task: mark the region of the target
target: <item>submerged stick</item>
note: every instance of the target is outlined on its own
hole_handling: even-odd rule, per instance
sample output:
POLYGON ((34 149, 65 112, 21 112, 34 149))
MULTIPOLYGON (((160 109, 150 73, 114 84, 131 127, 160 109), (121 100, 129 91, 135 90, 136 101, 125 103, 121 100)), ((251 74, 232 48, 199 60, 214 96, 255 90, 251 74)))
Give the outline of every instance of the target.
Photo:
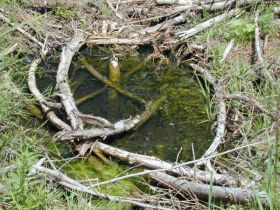
POLYGON ((102 88, 101 88, 91 93, 76 100, 75 99, 75 103, 77 106, 83 103, 88 100, 93 98, 103 93, 103 92, 108 88, 104 87, 102 88))
POLYGON ((114 89, 123 95, 128 97, 132 99, 141 103, 142 104, 146 104, 146 101, 140 97, 124 89, 118 85, 112 82, 106 77, 102 75, 91 65, 83 58, 82 60, 81 58, 81 62, 85 67, 89 73, 97 79, 99 80, 110 87, 114 89))
POLYGON ((268 204, 268 200, 267 196, 265 192, 261 192, 255 193, 252 189, 236 188, 232 188, 221 186, 213 186, 206 184, 196 183, 177 178, 162 172, 158 172, 156 173, 151 173, 150 176, 152 178, 163 184, 173 188, 178 191, 182 192, 188 195, 191 193, 195 194, 198 197, 202 199, 208 199, 210 193, 216 201, 221 201, 231 203, 241 203, 246 204, 252 202, 257 195, 263 205, 265 206, 268 204))

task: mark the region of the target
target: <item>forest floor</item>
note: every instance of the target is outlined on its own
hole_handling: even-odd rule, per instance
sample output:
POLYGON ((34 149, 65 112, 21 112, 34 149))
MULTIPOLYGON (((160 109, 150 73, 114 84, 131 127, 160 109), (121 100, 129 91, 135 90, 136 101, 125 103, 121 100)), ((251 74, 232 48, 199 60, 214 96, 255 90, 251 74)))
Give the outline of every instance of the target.
MULTIPOLYGON (((214 11, 208 5, 199 4, 195 8, 185 9, 175 5, 158 5, 153 1, 136 0, 126 1, 95 1, 91 3, 83 1, 46 1, 2 0, 0 6, 0 155, 0 209, 123 209, 132 207, 123 204, 125 199, 117 199, 118 205, 111 205, 115 200, 104 196, 94 196, 90 193, 61 185, 61 179, 51 177, 42 171, 34 170, 34 165, 55 169, 54 161, 49 160, 55 156, 59 162, 59 155, 47 150, 47 144, 53 140, 53 134, 47 129, 48 125, 46 117, 51 110, 43 113, 36 98, 28 89, 28 74, 32 61, 40 55, 43 46, 51 49, 50 57, 58 57, 62 47, 67 46, 76 30, 81 30, 88 37, 84 42, 87 47, 102 46, 106 45, 115 54, 137 53, 138 45, 150 44, 154 49, 150 58, 159 66, 168 63, 171 56, 177 60, 177 65, 191 67, 200 78, 201 91, 205 97, 205 111, 213 122, 213 132, 218 143, 218 147, 201 157, 207 160, 206 167, 199 167, 207 173, 214 168, 215 173, 250 180, 250 185, 245 186, 256 194, 261 191, 266 194, 267 202, 263 203, 257 195, 246 203, 234 202, 214 202, 210 190, 206 199, 197 199, 200 197, 181 192, 178 200, 171 202, 179 190, 169 185, 170 189, 159 193, 165 199, 148 202, 146 208, 181 209, 280 209, 279 197, 280 177, 280 83, 279 79, 280 67, 280 15, 279 3, 272 1, 258 1, 239 6, 240 10, 235 14, 194 33, 185 30, 194 28, 199 24, 233 9, 235 5, 224 6, 214 11), (22 33, 18 27, 24 30, 31 38, 22 33), (38 164, 43 157, 45 163, 38 164)), ((129 203, 140 202, 144 209, 147 201, 141 197, 129 203)), ((233 187, 246 187, 241 184, 233 187)), ((61 131, 60 139, 65 134, 61 131)), ((212 187, 212 181, 208 186, 212 187)))

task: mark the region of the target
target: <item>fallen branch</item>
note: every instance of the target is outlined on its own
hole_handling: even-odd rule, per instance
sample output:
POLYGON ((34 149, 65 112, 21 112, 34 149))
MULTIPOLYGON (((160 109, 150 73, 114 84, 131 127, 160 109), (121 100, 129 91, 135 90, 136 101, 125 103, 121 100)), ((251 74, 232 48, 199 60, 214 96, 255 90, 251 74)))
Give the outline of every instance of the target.
POLYGON ((61 102, 62 103, 64 107, 68 117, 71 123, 72 130, 83 129, 83 123, 81 119, 79 118, 78 113, 79 112, 75 104, 70 88, 68 84, 68 73, 71 62, 74 55, 84 43, 84 37, 83 33, 79 31, 75 31, 74 35, 72 39, 68 44, 67 47, 62 49, 62 51, 60 61, 58 68, 56 79, 56 86, 60 92, 61 102))
POLYGON ((202 23, 197 25, 194 27, 190 29, 181 31, 176 33, 180 40, 183 40, 191 37, 206 29, 211 27, 215 25, 216 24, 221 22, 227 18, 230 18, 239 14, 240 12, 240 10, 239 9, 235 9, 224 13, 220 15, 210 19, 202 23))
POLYGON ((163 22, 156 25, 155 26, 147 27, 139 31, 141 32, 138 33, 143 34, 149 34, 157 32, 157 31, 165 29, 171 26, 179 24, 185 22, 185 20, 187 16, 187 14, 185 13, 183 14, 182 14, 176 17, 163 22))
MULTIPOLYGON (((212 179, 213 182, 220 185, 235 186, 243 186, 247 185, 247 181, 230 176, 226 175, 216 174, 211 175, 211 172, 206 172, 196 169, 189 168, 185 166, 198 162, 199 161, 191 161, 181 164, 175 165, 162 160, 158 158, 139 154, 128 152, 105 144, 100 142, 93 142, 87 147, 89 148, 93 147, 98 149, 105 154, 109 156, 115 157, 121 160, 129 162, 131 164, 139 164, 152 169, 157 169, 160 171, 168 171, 178 175, 201 181, 206 183, 210 183, 212 179)), ((124 179, 123 177, 119 177, 113 181, 109 180, 98 184, 101 185, 111 183, 124 179)), ((133 177, 147 174, 149 173, 144 172, 140 172, 140 173, 128 175, 125 178, 133 177)))
POLYGON ((163 96, 164 97, 161 97, 157 100, 152 103, 150 103, 146 106, 146 110, 140 115, 135 116, 131 119, 121 120, 115 123, 110 127, 104 128, 94 128, 81 130, 71 131, 64 131, 58 132, 55 136, 56 140, 61 140, 82 139, 88 139, 100 137, 104 139, 108 138, 107 137, 123 133, 129 131, 138 127, 148 120, 156 111, 158 108, 161 102, 167 98, 163 96))
POLYGON ((272 82, 274 82, 274 80, 270 73, 268 72, 266 68, 266 64, 261 47, 260 40, 260 29, 258 25, 259 16, 259 12, 257 10, 255 17, 255 48, 257 56, 258 63, 260 66, 258 69, 257 74, 259 78, 263 79, 266 77, 272 82))
POLYGON ((7 23, 13 27, 21 33, 26 37, 37 44, 42 48, 44 47, 44 44, 37 39, 33 36, 28 33, 20 27, 13 23, 6 17, 0 13, 0 19, 5 22, 7 23))
POLYGON ((83 103, 88 100, 93 98, 103 93, 103 92, 108 88, 105 87, 101 88, 91 93, 80 98, 76 100, 75 99, 75 103, 77 106, 83 103))
MULTIPOLYGON (((55 112, 51 110, 48 106, 45 105, 46 101, 44 97, 41 93, 37 87, 36 82, 36 70, 39 64, 41 63, 42 59, 41 57, 36 57, 31 64, 28 75, 28 84, 30 91, 34 96, 39 103, 42 109, 42 110, 47 117, 54 126, 61 130, 71 130, 71 127, 66 123, 56 116, 55 112)), ((44 57, 47 53, 48 51, 46 48, 45 50, 43 50, 42 54, 44 57)))
POLYGON ((173 188, 187 195, 191 193, 195 194, 198 198, 205 199, 205 200, 209 198, 209 193, 216 200, 214 201, 219 201, 231 203, 239 203, 246 204, 254 201, 255 197, 257 196, 263 205, 266 206, 268 205, 268 200, 267 196, 265 192, 259 192, 257 193, 250 189, 238 188, 233 188, 218 186, 212 186, 210 185, 191 182, 171 176, 165 173, 159 172, 155 173, 150 173, 150 177, 158 181, 163 184, 173 188))
MULTIPOLYGON (((191 67, 195 70, 193 71, 198 72, 213 86, 215 93, 215 98, 217 102, 218 106, 218 112, 217 123, 218 123, 215 137, 211 145, 207 150, 202 157, 203 158, 208 157, 214 154, 221 143, 225 132, 226 122, 226 104, 224 100, 224 92, 223 88, 216 79, 210 72, 205 69, 202 68, 197 65, 191 63, 191 67)), ((206 160, 208 161, 204 161, 198 162, 198 165, 204 164, 208 166, 209 170, 210 168, 210 160, 206 160)))
POLYGON ((172 210, 169 208, 162 207, 160 206, 156 206, 146 203, 142 199, 132 198, 128 198, 124 197, 114 196, 99 192, 98 191, 89 189, 90 188, 86 186, 77 181, 74 180, 60 172, 61 171, 49 169, 41 166, 34 166, 34 170, 35 169, 40 172, 44 173, 49 176, 58 179, 58 184, 59 184, 69 189, 71 189, 86 193, 95 196, 107 199, 114 202, 119 202, 128 203, 133 205, 142 207, 147 208, 153 209, 172 210))
POLYGON ((275 118, 275 114, 268 111, 264 106, 254 99, 249 97, 245 95, 239 94, 229 94, 225 95, 225 98, 230 99, 241 101, 249 103, 249 105, 254 107, 259 111, 273 118, 275 118))
POLYGON ((234 45, 234 39, 231 39, 227 46, 228 47, 226 47, 221 60, 220 63, 223 63, 226 59, 231 50, 234 45))

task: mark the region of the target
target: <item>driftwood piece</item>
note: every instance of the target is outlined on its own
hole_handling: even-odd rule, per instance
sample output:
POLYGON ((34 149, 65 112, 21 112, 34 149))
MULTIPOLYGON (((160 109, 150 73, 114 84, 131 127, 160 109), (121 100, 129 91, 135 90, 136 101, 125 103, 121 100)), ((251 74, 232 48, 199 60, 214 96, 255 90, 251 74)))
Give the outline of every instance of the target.
POLYGON ((109 156, 115 157, 121 160, 129 162, 131 164, 140 164, 146 167, 153 169, 165 169, 175 174, 182 176, 188 177, 191 179, 195 179, 206 183, 210 183, 212 179, 214 183, 222 185, 233 186, 240 186, 240 185, 244 186, 248 183, 246 181, 236 178, 232 176, 217 174, 213 174, 212 176, 210 172, 205 172, 198 169, 194 169, 186 167, 182 167, 174 168, 173 169, 174 165, 155 157, 138 154, 125 151, 105 144, 100 142, 95 142, 88 146, 90 147, 97 148, 105 154, 109 156))
POLYGON ((215 25, 216 24, 221 22, 227 18, 230 18, 240 13, 240 11, 239 9, 236 9, 229 11, 217 16, 206 21, 202 23, 197 25, 194 27, 190 29, 177 32, 176 35, 180 38, 178 39, 183 40, 191 37, 206 29, 211 27, 215 25))
POLYGON ((63 105, 69 119, 71 123, 71 126, 73 130, 82 129, 83 127, 83 123, 81 119, 79 118, 78 114, 79 112, 75 104, 68 82, 68 73, 71 62, 74 55, 84 43, 85 38, 83 33, 79 31, 75 31, 74 35, 72 39, 68 44, 67 47, 62 49, 62 51, 60 61, 58 68, 56 79, 56 86, 60 92, 61 102, 63 105))
POLYGON ((143 124, 145 122, 155 113, 159 106, 162 101, 166 99, 166 97, 162 97, 150 104, 146 105, 146 110, 140 115, 138 115, 130 119, 122 120, 119 121, 115 123, 110 127, 104 128, 94 128, 81 130, 71 131, 63 131, 59 132, 55 135, 56 139, 61 140, 82 139, 88 139, 100 137, 104 139, 105 139, 109 136, 111 136, 123 133, 136 128, 143 124))
POLYGON ((107 199, 111 201, 118 202, 128 203, 133 205, 151 209, 152 209, 172 210, 169 208, 162 207, 160 206, 156 206, 146 203, 143 199, 131 198, 124 197, 114 196, 108 194, 102 193, 96 190, 93 190, 79 182, 71 178, 57 170, 54 170, 50 169, 40 166, 33 166, 34 169, 40 172, 45 174, 50 177, 54 177, 58 180, 58 184, 59 184, 69 189, 75 190, 89 194, 95 196, 107 199))
MULTIPOLYGON (((28 75, 28 84, 30 91, 34 96, 39 103, 41 107, 43 112, 45 113, 47 117, 54 126, 61 130, 71 130, 71 127, 66 123, 56 116, 55 112, 51 110, 48 106, 45 105, 46 100, 37 87, 36 82, 36 70, 39 64, 40 62, 41 64, 42 58, 40 57, 36 58, 35 58, 31 64, 28 75)), ((42 53, 44 55, 46 55, 48 51, 46 48, 42 53)))
POLYGON ((213 186, 205 184, 190 182, 182 179, 176 178, 165 173, 159 172, 155 173, 149 173, 150 177, 158 181, 163 184, 173 188, 178 191, 179 191, 188 195, 191 193, 195 194, 198 197, 205 200, 209 198, 210 192, 215 201, 220 201, 232 203, 238 203, 247 204, 254 201, 255 195, 257 195, 263 206, 267 206, 268 202, 267 196, 265 192, 259 192, 257 193, 250 189, 238 188, 232 188, 220 186, 213 186))
MULTIPOLYGON (((217 149, 221 143, 225 132, 226 122, 226 115, 227 117, 226 110, 226 104, 224 100, 224 95, 223 88, 216 79, 210 72, 205 69, 202 68, 197 65, 193 64, 191 64, 192 68, 197 72, 201 74, 213 87, 215 92, 215 98, 217 102, 218 106, 218 112, 217 123, 218 123, 215 137, 211 145, 207 150, 202 157, 203 158, 208 157, 215 153, 217 149)), ((204 164, 210 166, 210 160, 206 160, 208 161, 202 161, 197 164, 199 165, 204 164)))

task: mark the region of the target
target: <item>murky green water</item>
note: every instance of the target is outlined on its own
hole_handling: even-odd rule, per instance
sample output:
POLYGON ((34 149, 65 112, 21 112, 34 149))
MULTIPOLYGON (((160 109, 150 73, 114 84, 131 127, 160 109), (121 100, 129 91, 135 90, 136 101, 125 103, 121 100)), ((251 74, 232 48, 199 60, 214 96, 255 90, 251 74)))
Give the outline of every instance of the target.
MULTIPOLYGON (((185 69, 181 69, 172 64, 168 65, 162 65, 159 69, 151 62, 144 62, 147 56, 144 52, 141 56, 120 56, 121 76, 120 85, 124 88, 147 100, 153 100, 163 95, 167 96, 167 100, 162 103, 154 116, 137 130, 110 142, 111 145, 132 152, 156 156, 164 160, 171 161, 186 161, 193 159, 192 148, 193 145, 196 157, 200 157, 211 142, 210 122, 208 122, 203 103, 203 97, 195 77, 185 69)), ((115 93, 108 87, 103 93, 79 105, 78 108, 81 112, 103 117, 113 122, 139 114, 143 111, 142 105, 122 95, 115 93), (115 97, 111 98, 114 93, 115 97)), ((102 180, 113 178, 124 170, 124 166, 119 166, 113 162, 105 164, 101 160, 91 157, 83 160, 78 159, 66 164, 64 168, 70 176, 80 179, 98 177, 102 180)), ((77 56, 72 64, 70 74, 70 80, 71 86, 76 100, 99 89, 104 87, 104 84, 92 77, 81 65, 77 56)), ((96 69, 105 76, 108 76, 108 57, 110 53, 95 49, 86 49, 81 52, 96 69)), ((119 194, 124 195, 123 186, 128 186, 129 191, 124 189, 125 193, 133 191, 135 186, 131 180, 126 183, 119 184, 119 188, 115 189, 119 194)), ((41 75, 41 88, 45 88, 50 81, 54 79, 55 74, 51 73, 46 73, 41 75)), ((48 70, 57 68, 55 65, 48 64, 48 70)), ((112 186, 108 189, 103 189, 112 193, 112 186)))

